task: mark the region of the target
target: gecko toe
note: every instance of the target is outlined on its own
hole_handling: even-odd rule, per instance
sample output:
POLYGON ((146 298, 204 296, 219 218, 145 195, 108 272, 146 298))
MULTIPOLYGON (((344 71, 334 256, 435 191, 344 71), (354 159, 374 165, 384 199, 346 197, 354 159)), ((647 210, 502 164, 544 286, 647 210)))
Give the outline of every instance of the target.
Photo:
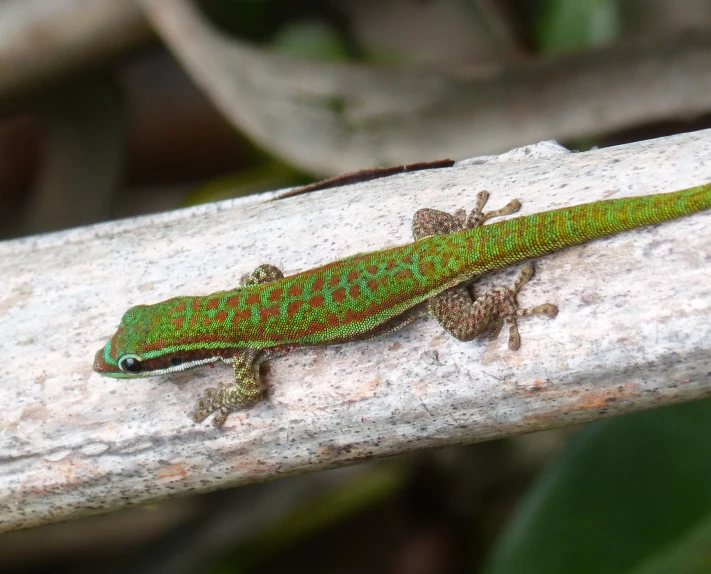
POLYGON ((556 317, 558 313, 558 307, 553 304, 548 303, 542 304, 539 308, 539 312, 544 315, 550 318, 556 317))
POLYGON ((201 422, 205 419, 211 414, 212 410, 204 408, 199 408, 194 411, 191 416, 192 420, 197 423, 201 422))
POLYGON ((222 408, 215 414, 212 420, 212 424, 217 428, 221 427, 225 422, 229 413, 228 409, 222 408))

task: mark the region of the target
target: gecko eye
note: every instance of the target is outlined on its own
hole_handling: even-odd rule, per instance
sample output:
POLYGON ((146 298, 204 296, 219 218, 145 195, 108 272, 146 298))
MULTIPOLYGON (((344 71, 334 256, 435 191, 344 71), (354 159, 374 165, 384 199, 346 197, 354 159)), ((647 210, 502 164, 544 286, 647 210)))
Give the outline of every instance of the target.
POLYGON ((141 362, 141 358, 136 355, 123 355, 118 361, 118 365, 121 370, 125 372, 135 374, 139 373, 143 370, 141 362))
POLYGON ((171 357, 170 360, 171 365, 173 366, 177 366, 183 363, 183 359, 180 357, 171 357))

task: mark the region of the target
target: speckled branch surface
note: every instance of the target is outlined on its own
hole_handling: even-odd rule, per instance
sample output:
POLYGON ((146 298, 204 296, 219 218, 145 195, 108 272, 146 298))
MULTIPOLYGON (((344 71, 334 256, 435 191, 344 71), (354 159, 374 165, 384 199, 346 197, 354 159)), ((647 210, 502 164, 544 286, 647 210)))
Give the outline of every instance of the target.
MULTIPOLYGON (((600 199, 672 191, 711 181, 711 130, 579 154, 565 153, 551 144, 542 144, 440 170, 417 172, 273 202, 266 195, 0 243, 0 506, 0 528, 7 530, 174 496, 329 467, 436 446, 485 440, 585 421, 711 395, 711 212, 572 248, 537 261, 537 275, 521 294, 522 304, 553 301, 561 308, 557 319, 525 318, 521 321, 522 349, 510 352, 504 339, 463 343, 446 335, 434 320, 423 319, 394 334, 364 342, 298 351, 271 362, 264 375, 270 398, 247 411, 234 413, 222 429, 191 422, 187 415, 204 388, 230 379, 229 366, 203 367, 171 376, 129 381, 103 378, 91 371, 93 353, 105 342, 128 307, 184 294, 204 294, 237 286, 240 276, 268 261, 290 274, 353 253, 408 242, 411 214, 425 206, 448 210, 472 205, 478 190, 489 189, 493 208, 519 197, 524 214, 600 199)), ((519 269, 511 269, 484 280, 481 285, 509 282, 519 269)))

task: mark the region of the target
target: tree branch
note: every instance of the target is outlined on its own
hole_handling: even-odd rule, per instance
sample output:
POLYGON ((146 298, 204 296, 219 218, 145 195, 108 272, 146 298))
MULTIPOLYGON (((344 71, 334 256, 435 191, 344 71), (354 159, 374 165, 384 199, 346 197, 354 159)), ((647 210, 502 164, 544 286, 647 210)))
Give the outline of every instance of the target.
MULTIPOLYGON (((705 131, 573 155, 544 144, 453 168, 414 172, 268 203, 269 194, 0 243, 0 436, 0 529, 13 529, 165 498, 399 454, 428 447, 487 440, 587 421, 711 394, 711 259, 711 213, 707 212, 566 250, 537 261, 537 276, 522 290, 524 306, 550 301, 560 306, 558 318, 529 317, 521 319, 522 349, 511 353, 504 339, 461 343, 445 334, 434 320, 423 319, 396 333, 368 341, 299 351, 269 363, 267 400, 246 411, 233 413, 221 431, 187 418, 203 389, 231 379, 229 367, 192 369, 176 375, 130 381, 104 378, 92 372, 93 353, 107 341, 127 307, 187 294, 204 294, 237 286, 240 276, 269 261, 291 274, 357 252, 383 248, 408 241, 410 217, 424 205, 449 210, 473 204, 477 190, 489 189, 493 209, 519 196, 523 214, 600 199, 671 191, 711 181, 711 131, 705 131)), ((476 288, 509 282, 518 270, 513 268, 486 279, 476 288)))
POLYGON ((147 41, 151 36, 151 31, 141 11, 134 0, 51 0, 6 0, 0 3, 0 101, 4 108, 28 91, 38 89, 79 70, 101 63, 147 41))

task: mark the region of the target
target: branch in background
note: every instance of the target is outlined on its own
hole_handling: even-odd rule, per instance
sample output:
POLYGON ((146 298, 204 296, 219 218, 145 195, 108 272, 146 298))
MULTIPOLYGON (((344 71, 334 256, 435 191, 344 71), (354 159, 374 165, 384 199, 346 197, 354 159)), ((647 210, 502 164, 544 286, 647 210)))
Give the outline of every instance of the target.
POLYGON ((22 95, 30 91, 44 88, 74 72, 98 65, 146 42, 153 36, 135 0, 7 0, 0 3, 0 107, 5 108, 22 95))
MULTIPOLYGON (((161 35, 192 75, 234 125, 264 146, 301 168, 326 176, 367 166, 409 163, 433 157, 459 157, 505 150, 525 142, 554 137, 558 139, 580 138, 654 122, 708 113, 711 107, 706 96, 711 86, 711 72, 706 64, 711 54, 711 37, 701 32, 603 49, 595 52, 524 64, 484 76, 466 77, 417 69, 392 69, 326 65, 284 58, 217 34, 187 0, 140 0, 161 35)), ((136 2, 105 0, 11 0, 0 3, 0 107, 7 107, 15 98, 31 89, 46 88, 68 74, 105 61, 147 41, 151 32, 136 2)))
POLYGON ((262 146, 305 170, 326 175, 354 170, 365 166, 410 163, 434 157, 464 158, 473 154, 490 153, 541 139, 562 139, 587 137, 651 122, 707 113, 711 108, 707 94, 711 89, 711 36, 703 33, 685 34, 542 61, 534 61, 483 76, 468 77, 446 72, 325 64, 285 58, 223 36, 211 27, 188 0, 139 0, 163 40, 230 121, 262 146))

